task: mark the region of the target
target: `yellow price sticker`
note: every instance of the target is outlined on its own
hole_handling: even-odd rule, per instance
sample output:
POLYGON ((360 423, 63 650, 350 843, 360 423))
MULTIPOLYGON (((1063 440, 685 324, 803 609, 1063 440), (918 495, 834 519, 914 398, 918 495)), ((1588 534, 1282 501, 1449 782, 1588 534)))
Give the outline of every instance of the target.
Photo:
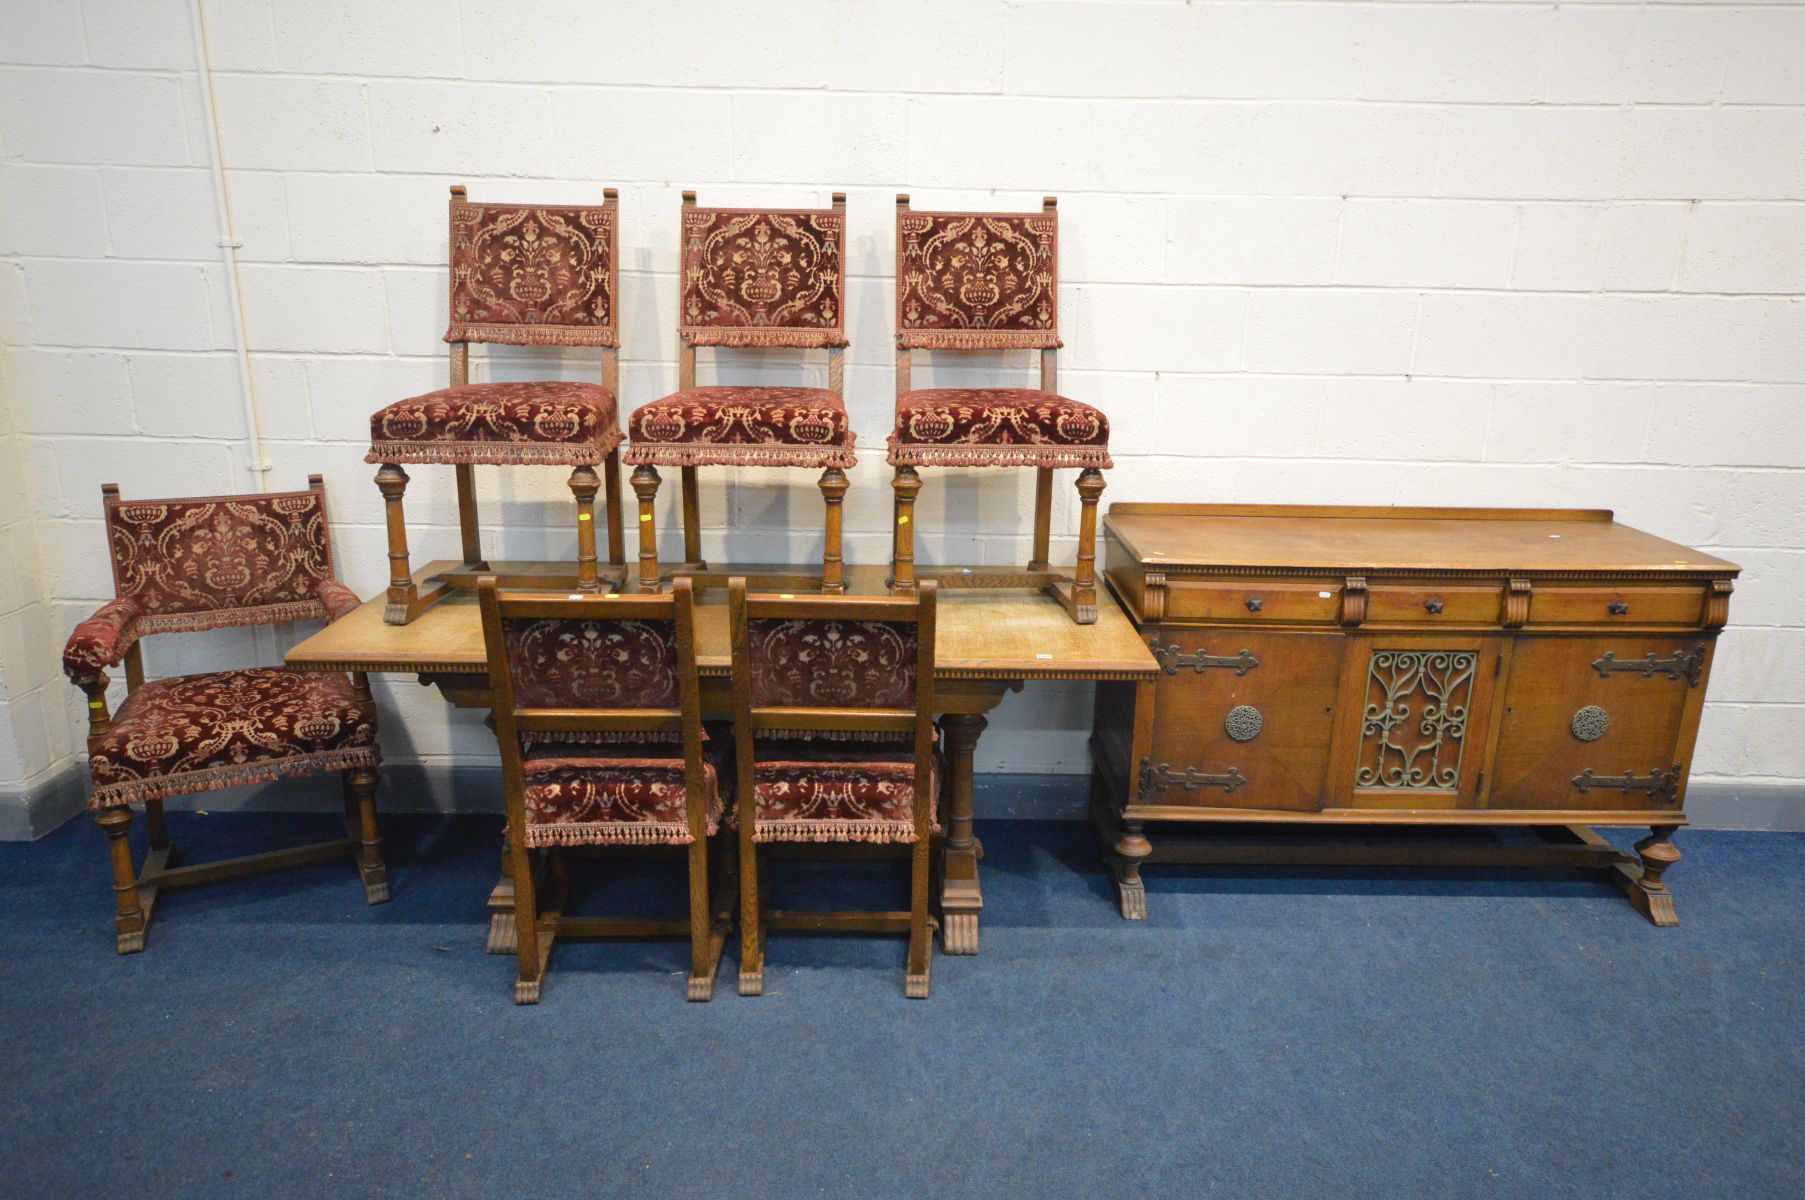
POLYGON ((579 514, 578 518, 579 522, 593 521, 593 513, 584 512, 579 514))
POLYGON ((650 513, 642 513, 639 517, 640 522, 642 523, 651 521, 652 517, 650 513))
POLYGON ((910 521, 910 517, 907 515, 903 515, 898 518, 898 525, 907 525, 910 521))

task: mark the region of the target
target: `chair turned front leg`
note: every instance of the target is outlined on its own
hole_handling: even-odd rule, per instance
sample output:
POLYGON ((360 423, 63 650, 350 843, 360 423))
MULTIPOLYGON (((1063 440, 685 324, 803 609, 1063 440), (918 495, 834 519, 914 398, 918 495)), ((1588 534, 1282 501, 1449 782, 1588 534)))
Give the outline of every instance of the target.
POLYGON ((631 484, 638 498, 639 579, 638 590, 642 592, 658 592, 660 588, 660 574, 654 514, 654 503, 662 478, 652 465, 641 465, 632 473, 631 484))
POLYGON ((914 554, 914 537, 915 523, 913 517, 916 498, 921 488, 921 481, 915 469, 909 466, 897 467, 893 480, 894 506, 892 569, 889 585, 894 593, 911 594, 916 590, 914 554))
POLYGON ((1634 844, 1642 863, 1641 877, 1629 891, 1630 903, 1658 926, 1670 927, 1679 925, 1672 895, 1663 881, 1664 872, 1679 862, 1681 855, 1670 839, 1679 826, 1652 826, 1651 835, 1634 844))
POLYGON ((418 593, 412 577, 403 504, 403 496, 410 478, 399 464, 383 463, 374 478, 384 499, 390 573, 384 619, 387 624, 402 625, 407 623, 418 608, 418 593))
POLYGON ((108 840, 115 895, 116 950, 120 955, 143 951, 147 927, 147 918, 141 904, 128 836, 133 814, 128 806, 119 806, 102 809, 96 813, 95 820, 108 840))
POLYGON ((845 592, 843 553, 843 503, 849 484, 843 468, 831 467, 824 470, 819 482, 825 505, 825 540, 824 544, 822 592, 826 594, 840 594, 845 592))
POLYGON ((930 879, 930 841, 923 837, 911 847, 911 909, 905 992, 907 998, 928 998, 930 991, 931 942, 927 916, 930 879))
POLYGON ((595 498, 602 485, 592 465, 579 465, 573 469, 567 484, 575 498, 577 509, 577 562, 578 570, 577 587, 579 591, 594 592, 601 590, 597 566, 597 543, 594 519, 595 498))
POLYGON ((764 981, 764 943, 760 896, 760 866, 757 847, 746 832, 742 831, 740 841, 739 876, 741 899, 741 957, 738 981, 738 993, 742 996, 762 996, 764 981))
POLYGON ((376 815, 375 798, 379 783, 379 773, 372 768, 355 768, 348 772, 349 786, 357 801, 358 813, 358 844, 356 860, 367 903, 373 905, 386 902, 391 898, 390 882, 380 854, 380 841, 376 815))
POLYGON ((1081 518, 1076 568, 1071 583, 1056 585, 1055 593, 1077 624, 1094 624, 1097 620, 1097 594, 1095 569, 1098 501, 1105 487, 1102 473, 1094 468, 1086 468, 1080 474, 1076 484, 1081 503, 1081 518))

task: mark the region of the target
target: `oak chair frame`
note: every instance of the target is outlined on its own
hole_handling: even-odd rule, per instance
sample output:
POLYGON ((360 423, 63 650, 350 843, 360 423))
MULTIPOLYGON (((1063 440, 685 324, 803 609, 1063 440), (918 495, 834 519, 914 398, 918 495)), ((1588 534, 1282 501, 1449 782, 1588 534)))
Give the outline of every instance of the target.
MULTIPOLYGON (((929 913, 934 769, 935 638, 938 588, 927 579, 909 597, 837 597, 798 595, 748 595, 746 578, 737 576, 728 581, 736 767, 736 807, 741 899, 740 995, 762 995, 766 935, 770 930, 907 932, 908 942, 905 996, 927 999, 930 985, 932 918, 929 913), (762 730, 911 734, 914 764, 913 803, 914 842, 890 846, 859 847, 861 857, 907 857, 910 863, 910 907, 905 911, 813 911, 766 908, 759 843, 755 842, 755 734, 762 730), (766 618, 911 622, 918 626, 914 707, 908 708, 762 706, 754 704, 750 652, 750 621, 766 618)), ((811 847, 794 846, 794 856, 803 856, 811 847)))
MULTIPOLYGON (((123 955, 143 951, 156 904, 163 891, 254 876, 348 856, 354 859, 368 905, 382 904, 391 898, 390 881, 381 855, 375 801, 381 775, 375 767, 355 767, 342 770, 345 836, 292 847, 173 867, 168 864, 176 851, 170 838, 164 799, 143 799, 149 843, 144 859, 135 866, 129 836, 133 815, 129 803, 98 809, 93 818, 107 839, 115 899, 116 952, 123 955)), ((113 718, 106 701, 107 679, 101 674, 78 685, 86 696, 88 716, 87 752, 92 755, 111 730, 113 718)), ((133 641, 123 658, 128 698, 146 683, 142 649, 145 633, 133 641)), ((366 672, 349 673, 355 697, 375 713, 366 672)), ((121 501, 119 485, 109 482, 102 486, 103 507, 121 501)), ((319 494, 325 512, 323 476, 309 475, 307 490, 319 494)))
MULTIPOLYGON (((554 945, 559 938, 630 938, 687 935, 692 949, 686 999, 709 1001, 731 923, 730 863, 724 864, 720 903, 711 905, 700 680, 697 672, 694 593, 689 579, 675 579, 670 593, 654 596, 616 595, 564 596, 500 590, 494 575, 483 575, 478 584, 494 719, 503 771, 509 857, 512 867, 518 974, 514 989, 515 1004, 538 1003, 554 945), (548 870, 539 874, 525 839, 524 778, 520 734, 536 732, 593 733, 680 732, 686 785, 685 815, 691 840, 684 848, 689 877, 689 914, 683 918, 571 916, 564 912, 569 883, 562 848, 549 846, 540 854, 548 870), (516 618, 660 621, 676 625, 679 707, 537 708, 518 706, 501 622, 516 618), (538 889, 547 890, 542 907, 538 889)), ((673 847, 619 847, 620 854, 651 856, 673 847)))
MULTIPOLYGON (((1049 561, 1054 467, 1038 466, 1036 472, 1032 558, 1023 571, 947 568, 934 570, 943 586, 962 588, 1040 588, 1057 599, 1080 625, 1097 621, 1096 563, 1097 507, 1106 482, 1099 467, 1081 467, 1076 483, 1082 509, 1075 571, 1070 576, 1052 569, 1049 561)), ((897 595, 908 594, 919 585, 915 555, 915 502, 922 485, 917 466, 896 466, 892 484, 894 495, 893 543, 890 586, 897 595)), ((897 401, 911 390, 914 348, 901 345, 903 314, 899 296, 896 317, 897 347, 895 376, 897 401)), ((1057 346, 1039 347, 1039 390, 1056 393, 1057 346)), ((897 194, 898 246, 902 245, 901 217, 910 210, 910 196, 897 194)), ((1041 213, 1051 218, 1057 216, 1057 197, 1043 197, 1041 213)), ((995 346, 971 346, 963 351, 1009 348, 1001 338, 995 346)), ((961 349, 940 347, 956 354, 961 349)))
MULTIPOLYGON (((826 509, 821 591, 832 595, 845 593, 843 554, 843 501, 850 484, 842 467, 826 467, 818 481, 826 509)), ((656 592, 662 580, 653 507, 662 479, 655 465, 643 464, 633 470, 630 483, 638 499, 638 591, 656 592)), ((680 466, 681 508, 685 568, 698 575, 708 570, 700 548, 699 466, 680 466)), ((678 348, 679 392, 697 387, 697 344, 680 331, 678 348)), ((827 388, 844 402, 844 345, 827 345, 827 388)), ((696 190, 682 192, 682 212, 686 215, 698 208, 696 190)), ((844 215, 846 200, 845 192, 833 192, 829 211, 844 215)), ((723 209, 719 211, 786 213, 799 210, 723 209)), ((844 330, 845 294, 840 295, 840 326, 844 330)), ((842 227, 841 268, 844 279, 844 233, 842 227)), ((680 281, 679 300, 681 325, 682 290, 680 281)))
MULTIPOLYGON (((454 464, 458 501, 462 565, 434 579, 416 580, 411 566, 402 500, 410 478, 399 462, 383 462, 374 478, 384 499, 390 577, 384 619, 387 624, 405 625, 454 588, 470 588, 476 575, 490 568, 482 552, 473 463, 454 464)), ((602 590, 604 573, 598 568, 594 517, 597 492, 603 493, 610 574, 616 581, 625 576, 622 479, 618 444, 603 458, 604 477, 598 480, 594 463, 574 467, 567 482, 577 506, 577 590, 588 592, 602 590)), ((601 207, 613 214, 609 226, 610 314, 612 330, 619 331, 619 234, 618 189, 607 187, 601 207)), ((619 351, 617 333, 614 343, 600 346, 600 383, 614 395, 619 419, 619 351)), ((449 342, 449 388, 469 384, 469 341, 455 340, 449 342)), ((462 184, 450 187, 451 208, 468 203, 467 190, 462 184)), ((507 345, 541 344, 528 336, 515 339, 491 337, 490 342, 507 345)), ((512 203, 495 207, 534 207, 528 204, 512 203)))

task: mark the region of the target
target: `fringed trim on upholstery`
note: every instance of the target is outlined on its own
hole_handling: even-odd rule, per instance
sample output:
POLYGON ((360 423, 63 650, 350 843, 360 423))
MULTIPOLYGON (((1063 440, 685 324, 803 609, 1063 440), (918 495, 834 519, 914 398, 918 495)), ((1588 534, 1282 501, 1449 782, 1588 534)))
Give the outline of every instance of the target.
POLYGON ((658 443, 636 442, 630 444, 622 458, 627 465, 682 466, 760 466, 849 469, 856 466, 855 434, 848 430, 844 443, 830 446, 811 446, 786 444, 658 443))
POLYGON ((614 348, 618 345, 617 330, 612 327, 452 323, 443 339, 447 343, 469 342, 480 343, 614 348))
POLYGON ((422 442, 395 441, 373 442, 364 462, 371 464, 390 463, 460 465, 538 465, 595 466, 623 442, 624 434, 617 428, 600 432, 596 438, 580 443, 468 441, 422 442))
POLYGON ((759 739, 807 741, 811 740, 911 744, 914 739, 914 733, 888 731, 822 730, 759 730, 755 736, 759 739))
POLYGON ((892 466, 940 466, 1007 467, 1030 466, 1053 468, 1068 467, 1110 469, 1113 465, 1107 446, 1075 447, 1025 445, 982 446, 978 445, 939 446, 900 442, 893 434, 889 440, 888 464, 892 466))
MULTIPOLYGON (((622 731, 571 730, 567 731, 536 731, 521 734, 523 751, 531 751, 534 747, 567 744, 645 744, 680 745, 683 737, 679 731, 628 730, 622 731)), ((701 737, 705 744, 709 739, 705 730, 701 737)))
POLYGON ((897 332, 897 346, 902 349, 957 349, 976 350, 1057 349, 1064 345, 1055 331, 988 329, 904 329, 897 332))
POLYGON ((178 632, 202 632, 215 629, 301 620, 326 619, 329 615, 324 603, 317 599, 261 606, 180 613, 152 613, 139 618, 136 623, 138 636, 178 632))
POLYGON ((842 843, 847 842, 892 843, 913 843, 917 840, 913 822, 862 820, 760 820, 755 821, 753 836, 754 843, 781 842, 842 843))
POLYGON ((850 342, 842 330, 822 330, 795 328, 754 328, 681 326, 679 331, 681 337, 693 346, 737 348, 830 348, 847 346, 850 342))
POLYGON ((379 766, 381 759, 379 747, 373 744, 242 764, 228 764, 199 771, 133 780, 95 787, 88 807, 98 809, 252 784, 270 782, 286 777, 311 775, 317 771, 343 770, 379 766))
MULTIPOLYGON (((596 822, 537 825, 527 824, 524 842, 530 848, 589 845, 686 845, 694 842, 686 822, 596 822)), ((712 836, 718 831, 718 821, 711 819, 706 826, 707 835, 712 836)))

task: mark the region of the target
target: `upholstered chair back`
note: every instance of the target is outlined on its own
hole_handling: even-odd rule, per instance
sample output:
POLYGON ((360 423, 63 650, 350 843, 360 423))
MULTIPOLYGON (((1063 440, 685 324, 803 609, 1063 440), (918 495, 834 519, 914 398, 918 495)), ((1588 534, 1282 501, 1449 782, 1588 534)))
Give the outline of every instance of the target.
POLYGON ((748 620, 748 642, 752 703, 757 706, 860 708, 906 708, 915 705, 918 658, 918 625, 912 621, 782 618, 755 618, 748 620))
POLYGON ((322 594, 349 594, 334 582, 323 480, 312 475, 309 490, 183 499, 124 500, 112 484, 102 490, 116 596, 129 600, 141 611, 134 627, 139 635, 328 617, 322 594))
POLYGON ((678 644, 675 619, 614 619, 559 616, 502 616, 502 646, 517 708, 674 708, 680 703, 678 644))
POLYGON ((771 210, 697 207, 692 193, 685 193, 682 215, 682 286, 679 333, 688 346, 830 348, 844 346, 844 196, 835 194, 833 207, 826 210, 771 210))
POLYGON ((934 212, 910 210, 907 196, 897 197, 897 342, 899 349, 1047 349, 1060 347, 1058 331, 1058 217, 1051 197, 1039 213, 934 212))
POLYGON ((604 190, 605 203, 598 206, 508 205, 470 202, 462 188, 454 188, 450 203, 450 322, 445 341, 535 345, 616 347, 618 343, 618 201, 615 189, 604 190))

